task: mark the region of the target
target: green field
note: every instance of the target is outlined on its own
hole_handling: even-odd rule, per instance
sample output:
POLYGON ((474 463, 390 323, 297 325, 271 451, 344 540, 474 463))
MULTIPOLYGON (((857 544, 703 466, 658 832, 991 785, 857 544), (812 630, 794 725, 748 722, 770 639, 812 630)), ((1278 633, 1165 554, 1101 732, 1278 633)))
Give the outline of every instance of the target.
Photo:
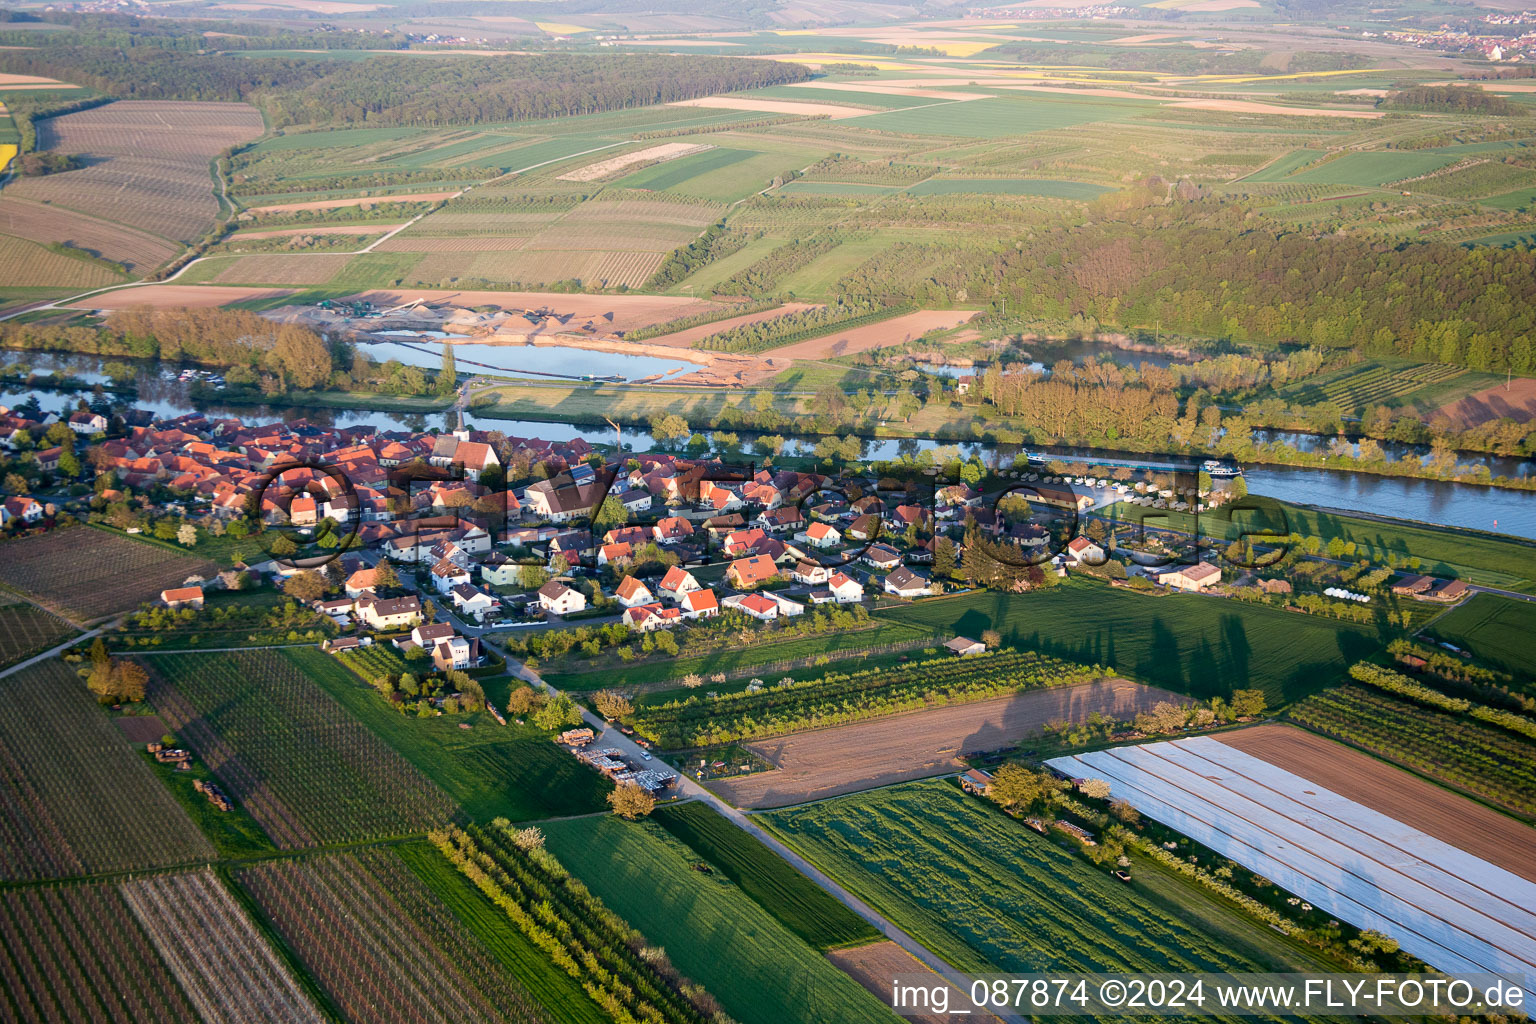
POLYGON ((427 841, 414 841, 395 846, 396 852, 405 863, 485 948, 526 986, 531 994, 563 1024, 604 1024, 610 1020, 574 979, 556 967, 546 952, 535 945, 483 894, 427 841))
POLYGON ((661 191, 671 189, 684 192, 689 191, 683 185, 694 178, 752 158, 758 154, 750 150, 717 147, 704 152, 651 166, 624 177, 615 183, 616 187, 661 191))
MULTIPOLYGON (((424 719, 403 716, 331 656, 307 647, 288 654, 315 681, 360 721, 445 790, 473 820, 484 821, 501 815, 519 821, 543 817, 584 813, 601 809, 607 782, 550 742, 549 734, 530 726, 500 725, 487 713, 424 719), (472 727, 467 730, 458 727, 462 721, 472 727)), ((497 691, 487 684, 488 697, 497 691)))
POLYGON ((1529 677, 1536 677, 1536 603, 1514 599, 1488 593, 1478 593, 1470 600, 1435 620, 1428 632, 1468 650, 1477 658, 1510 672, 1529 677))
POLYGON ((880 938, 875 929, 757 840, 702 802, 690 802, 659 808, 652 817, 664 828, 689 846, 779 921, 817 949, 824 950, 865 944, 880 938))
MULTIPOLYGON (((958 969, 974 973, 1068 971, 1105 972, 1258 971, 1269 964, 1237 951, 1227 937, 1209 934, 1200 922, 1123 884, 983 801, 966 796, 948 778, 921 781, 757 815, 818 866, 958 969)), ((1260 925, 1248 925, 1254 945, 1265 939, 1260 925)))
POLYGON ((1058 180, 1010 178, 984 179, 952 179, 934 178, 920 183, 907 190, 912 195, 989 194, 1027 195, 1088 201, 1114 190, 1110 187, 1082 182, 1058 180))
POLYGON ((1294 182, 1326 183, 1359 186, 1380 186, 1393 182, 1426 174, 1455 162, 1458 158, 1457 154, 1449 153, 1384 151, 1351 152, 1277 180, 1294 182))
POLYGON ((1148 596, 1077 579, 1047 590, 1016 594, 980 591, 943 599, 932 599, 878 613, 879 618, 976 637, 985 629, 998 629, 1007 644, 1044 651, 1067 660, 1115 667, 1140 681, 1197 696, 1227 695, 1232 688, 1262 688, 1272 705, 1290 702, 1338 681, 1348 665, 1381 649, 1382 643, 1371 628, 1203 595, 1148 596))
POLYGON ((690 867, 698 857, 654 823, 628 824, 613 816, 603 816, 541 823, 549 850, 606 905, 645 935, 648 944, 664 947, 680 972, 704 986, 740 1024, 853 1024, 891 1021, 890 1013, 880 1002, 762 909, 743 890, 723 876, 699 874, 690 867))
POLYGON ((908 109, 857 118, 857 127, 906 134, 991 138, 1071 127, 1082 124, 1125 120, 1157 107, 1157 102, 1085 100, 1032 95, 1025 97, 1004 97, 966 101, 940 100, 908 109))

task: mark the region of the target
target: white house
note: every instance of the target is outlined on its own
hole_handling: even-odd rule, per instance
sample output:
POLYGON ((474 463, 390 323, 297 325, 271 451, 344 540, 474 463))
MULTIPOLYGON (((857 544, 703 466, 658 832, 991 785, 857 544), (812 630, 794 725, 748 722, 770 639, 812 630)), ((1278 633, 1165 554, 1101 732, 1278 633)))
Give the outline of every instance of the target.
POLYGON ((110 424, 107 418, 101 414, 89 411, 79 411, 69 416, 68 423, 71 430, 78 435, 90 435, 105 432, 110 424))
POLYGON ((697 579, 689 572, 679 566, 671 566, 657 588, 657 596, 675 602, 681 602, 682 597, 688 593, 702 589, 697 579))
POLYGON ((421 623, 414 627, 409 639, 425 650, 430 651, 441 641, 449 638, 455 635, 455 630, 451 623, 421 623))
POLYGON ((679 607, 686 618, 706 618, 713 617, 719 614, 720 606, 712 589, 701 589, 684 594, 679 607))
POLYGON ((1067 544, 1066 554, 1070 563, 1075 564, 1082 562, 1086 562, 1091 565, 1098 565, 1103 563, 1105 556, 1104 549, 1087 537, 1080 536, 1074 538, 1067 544))
POLYGON ((373 629, 380 630, 415 624, 420 618, 421 611, 419 599, 414 595, 384 600, 378 599, 370 593, 360 596, 355 605, 357 617, 373 629))
POLYGON ((931 591, 931 581, 905 567, 900 567, 887 574, 882 584, 885 593, 903 597, 912 598, 928 595, 931 591))
POLYGON ((642 632, 649 632, 659 628, 669 628, 680 623, 684 615, 679 608, 668 608, 656 602, 626 609, 623 615, 623 622, 632 629, 642 632))
POLYGON ((827 581, 827 587, 838 603, 857 603, 863 599, 864 593, 864 588, 858 581, 843 573, 834 573, 827 581))
POLYGON ((454 587, 451 594, 454 605, 462 614, 472 616, 477 620, 483 618, 487 612, 498 607, 498 602, 492 595, 469 584, 465 583, 454 587))
POLYGON ((557 581, 551 581, 541 586, 538 592, 538 600, 541 607, 550 614, 567 615, 584 610, 587 606, 587 601, 583 594, 557 581))
POLYGON ((18 519, 25 524, 32 524, 43 518, 45 509, 43 505, 30 496, 17 496, 6 499, 0 507, 0 526, 8 523, 13 519, 18 519))
POLYGON ((841 543, 842 537, 838 530, 826 523, 816 522, 807 527, 804 531, 796 535, 796 539, 820 549, 832 548, 841 543))
POLYGON ((503 555, 495 553, 479 566, 482 582, 488 585, 501 586, 509 586, 517 584, 521 577, 521 564, 503 555))
POLYGON ((770 592, 731 595, 724 598, 722 604, 728 608, 734 608, 762 621, 770 621, 782 617, 793 617, 803 613, 806 606, 770 592))
POLYGON ((808 585, 817 585, 827 582, 831 577, 833 571, 828 567, 809 561, 805 561, 797 564, 790 574, 791 578, 797 582, 808 585))
POLYGON ((467 569, 445 558, 436 563, 431 570, 431 575, 434 585, 438 592, 446 596, 458 585, 467 584, 472 581, 472 576, 467 569))
POLYGON ((631 576, 625 576, 615 589, 615 598, 626 608, 632 608, 656 602, 656 597, 650 589, 641 581, 631 576))

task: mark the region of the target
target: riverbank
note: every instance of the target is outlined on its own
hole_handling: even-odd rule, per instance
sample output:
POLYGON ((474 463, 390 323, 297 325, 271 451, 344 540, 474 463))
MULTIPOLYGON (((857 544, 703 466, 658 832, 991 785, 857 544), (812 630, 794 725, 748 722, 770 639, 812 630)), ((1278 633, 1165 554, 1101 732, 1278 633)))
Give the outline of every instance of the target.
MULTIPOLYGON (((598 425, 610 420, 641 427, 666 414, 681 416, 692 430, 726 429, 768 433, 814 435, 828 432, 790 422, 771 430, 755 425, 760 419, 753 394, 719 390, 691 391, 677 384, 658 388, 611 386, 572 388, 505 385, 479 392, 470 410, 475 416, 490 419, 548 420, 581 425, 598 425)), ((1099 439, 1057 439, 1051 446, 1082 448, 1083 455, 1061 454, 1061 460, 1092 459, 1092 451, 1185 456, 1198 459, 1228 454, 1240 463, 1349 472, 1380 476, 1506 488, 1521 491, 1536 490, 1536 476, 1510 478, 1494 475, 1484 467, 1456 475, 1435 474, 1409 461, 1365 462, 1324 452, 1305 452, 1273 442, 1234 452, 1190 448, 1179 452, 1129 438, 1116 438, 1111 449, 1099 439)), ((835 433, 877 440, 929 440, 941 443, 982 442, 1003 445, 1033 445, 1034 432, 1028 426, 976 416, 968 409, 928 407, 915 414, 910 422, 837 427, 835 433)), ((820 411, 814 396, 774 394, 774 412, 787 419, 815 418, 820 411)))

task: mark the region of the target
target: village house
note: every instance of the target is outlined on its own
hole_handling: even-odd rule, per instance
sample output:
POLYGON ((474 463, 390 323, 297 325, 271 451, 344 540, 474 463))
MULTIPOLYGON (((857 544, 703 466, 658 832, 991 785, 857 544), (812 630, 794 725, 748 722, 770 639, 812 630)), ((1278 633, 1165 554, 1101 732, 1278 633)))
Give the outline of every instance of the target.
POLYGON ((853 540, 868 541, 878 536, 881 530, 881 521, 879 516, 872 514, 862 514, 853 519, 846 531, 847 536, 853 540))
POLYGON ((435 643, 429 651, 434 667, 440 671, 463 670, 474 666, 479 661, 479 643, 478 639, 455 635, 435 643))
POLYGON ((614 592, 616 600, 626 608, 631 608, 654 603, 657 598, 650 589, 636 577, 626 576, 619 583, 614 592))
POLYGON ((720 607, 713 589, 699 589, 683 595, 679 607, 685 617, 692 619, 716 617, 719 613, 720 607))
POLYGON ((0 507, 0 525, 4 525, 16 519, 27 525, 36 523, 44 517, 45 509, 42 503, 29 496, 14 496, 6 499, 0 507))
POLYGON ((638 632, 649 632, 659 628, 669 628, 680 623, 684 617, 681 609, 665 607, 657 602, 628 608, 623 614, 623 623, 638 632))
POLYGON ((894 550, 883 545, 876 544, 869 547, 861 560, 875 569, 887 571, 894 569, 900 565, 902 561, 901 555, 894 550))
POLYGON ((841 543, 842 537, 838 530, 829 524, 820 522, 810 524, 803 532, 796 535, 796 539, 819 549, 830 549, 841 543))
POLYGON ((767 532, 778 533, 791 529, 804 523, 804 518, 798 506, 782 506, 763 511, 753 521, 762 529, 767 532))
POLYGON ((344 591, 349 598, 355 599, 359 597, 365 592, 376 590, 378 573, 376 568, 369 567, 356 570, 347 577, 344 584, 344 591))
POLYGON ((88 411, 78 411, 70 416, 67 421, 70 428, 75 434, 87 436, 105 432, 110 424, 107 418, 99 413, 88 411))
POLYGON ((667 517, 658 521, 653 528, 653 534, 657 543, 663 545, 674 545, 688 540, 692 535, 694 531, 692 523, 688 520, 680 517, 667 517))
POLYGON ((762 529, 754 527, 737 531, 727 535, 723 543, 722 550, 723 554, 728 557, 736 557, 754 551, 768 539, 766 534, 762 529))
POLYGON ((455 629, 451 623, 420 623, 413 628, 409 636, 410 641, 425 650, 429 651, 439 642, 455 635, 455 629))
POLYGON ((726 576, 733 587, 744 590, 755 588, 779 575, 778 565, 767 555, 754 555, 734 560, 727 569, 726 576))
POLYGON ((515 585, 520 581, 522 566, 515 560, 499 552, 493 552, 480 564, 479 569, 482 583, 492 586, 506 587, 515 585))
POLYGON ((186 607, 201 609, 204 603, 204 593, 201 586, 188 586, 186 587, 163 590, 160 595, 161 600, 167 608, 174 610, 186 607))
POLYGON ((558 523, 589 515, 604 496, 595 485, 583 488, 576 486, 557 488, 553 481, 545 480, 528 485, 523 492, 523 503, 533 515, 546 521, 558 523))
POLYGON ((584 610, 587 606, 587 601, 584 595, 559 581, 550 581, 538 589, 538 599, 540 607, 548 613, 559 615, 567 615, 584 610))
POLYGON ((779 618, 796 616, 804 613, 804 604, 770 593, 755 593, 751 594, 727 596, 722 602, 724 607, 733 608, 761 621, 772 621, 779 618))
POLYGON ((914 598, 928 595, 931 591, 931 581, 905 567, 899 567, 885 576, 882 586, 885 593, 906 598, 914 598))
POLYGON ((386 630, 414 624, 421 618, 421 606, 418 598, 414 595, 382 600, 375 597, 370 593, 362 596, 357 600, 355 608, 357 618, 374 630, 386 630))
POLYGON ((471 583, 472 576, 467 569, 445 558, 434 565, 430 572, 435 587, 440 594, 448 595, 456 585, 471 583))
POLYGON ((1216 565, 1201 562, 1191 566, 1182 566, 1157 573, 1157 579, 1160 584, 1184 591, 1195 592, 1201 591, 1221 580, 1221 571, 1216 565))
POLYGON ((1066 547, 1066 554, 1068 563, 1073 565, 1085 562, 1090 565, 1102 565, 1106 554, 1103 548, 1087 537, 1079 536, 1069 541, 1066 547))
POLYGON ((827 580, 827 588, 837 603, 844 604, 861 602, 864 596, 864 588, 857 580, 841 572, 836 572, 827 580))
POLYGON ((697 579, 689 572, 679 566, 671 566, 663 577, 656 590, 657 595, 663 599, 678 603, 688 593, 702 589, 697 579))
POLYGON ((456 609, 462 614, 473 617, 477 621, 482 620, 486 615, 499 607, 499 603, 494 596, 468 583, 455 585, 450 594, 456 609))
POLYGON ((628 543, 621 542, 619 543, 605 544, 598 550, 597 561, 598 566, 605 566, 609 564, 630 564, 633 560, 633 547, 628 543))
POLYGON ((791 579, 799 583, 812 586, 825 583, 831 577, 833 570, 814 562, 802 561, 797 564, 790 574, 791 579))

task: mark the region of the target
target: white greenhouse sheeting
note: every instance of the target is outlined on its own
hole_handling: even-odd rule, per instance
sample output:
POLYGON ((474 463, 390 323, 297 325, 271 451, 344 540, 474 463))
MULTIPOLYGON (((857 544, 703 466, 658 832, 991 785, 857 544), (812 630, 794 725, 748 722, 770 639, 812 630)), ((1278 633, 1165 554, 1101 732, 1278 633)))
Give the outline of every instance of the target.
POLYGON ((1513 978, 1536 1000, 1536 884, 1263 760, 1204 736, 1058 758, 1048 764, 1073 778, 1100 778, 1110 783, 1112 798, 1125 800, 1141 812, 1272 881, 1334 917, 1393 937, 1405 951, 1448 973, 1499 973, 1513 978))

